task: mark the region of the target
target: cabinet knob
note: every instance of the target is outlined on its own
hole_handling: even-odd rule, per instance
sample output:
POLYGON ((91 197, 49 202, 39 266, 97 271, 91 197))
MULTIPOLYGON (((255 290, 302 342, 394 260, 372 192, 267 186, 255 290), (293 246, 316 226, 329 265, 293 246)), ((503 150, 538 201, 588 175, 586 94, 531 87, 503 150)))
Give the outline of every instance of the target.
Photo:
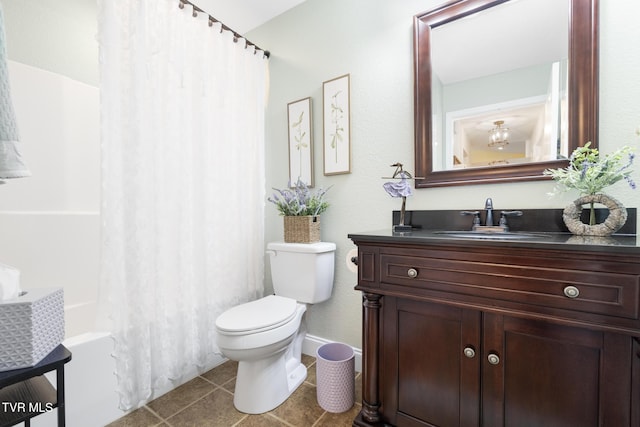
POLYGON ((470 346, 464 348, 463 353, 467 358, 474 358, 476 353, 475 352, 474 348, 470 346))
POLYGON ((500 359, 498 355, 494 353, 490 353, 487 358, 490 364, 494 365, 498 365, 500 361, 500 359))
POLYGON ((412 268, 409 268, 407 272, 408 277, 412 278, 416 278, 418 275, 418 271, 416 269, 412 268))
POLYGON ((569 298, 576 298, 579 296, 580 292, 578 288, 574 286, 566 286, 563 291, 565 295, 569 298))

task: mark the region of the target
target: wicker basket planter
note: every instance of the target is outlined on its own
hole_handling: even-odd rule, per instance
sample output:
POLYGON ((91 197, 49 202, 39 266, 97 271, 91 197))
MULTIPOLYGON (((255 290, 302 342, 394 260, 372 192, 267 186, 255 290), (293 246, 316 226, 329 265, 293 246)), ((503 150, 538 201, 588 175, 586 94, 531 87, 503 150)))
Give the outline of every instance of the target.
POLYGON ((284 241, 287 243, 312 243, 320 241, 320 216, 284 216, 284 241))

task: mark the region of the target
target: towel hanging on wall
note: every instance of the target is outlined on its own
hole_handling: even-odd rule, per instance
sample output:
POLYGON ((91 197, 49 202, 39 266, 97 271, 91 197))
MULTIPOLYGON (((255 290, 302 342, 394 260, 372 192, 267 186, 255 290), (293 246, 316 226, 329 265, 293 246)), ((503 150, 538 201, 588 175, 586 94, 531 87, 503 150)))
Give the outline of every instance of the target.
POLYGON ((26 177, 32 174, 25 165, 23 161, 19 148, 19 142, 18 129, 10 93, 8 68, 7 63, 6 37, 4 27, 4 20, 2 7, 0 4, 0 180, 4 179, 26 177))

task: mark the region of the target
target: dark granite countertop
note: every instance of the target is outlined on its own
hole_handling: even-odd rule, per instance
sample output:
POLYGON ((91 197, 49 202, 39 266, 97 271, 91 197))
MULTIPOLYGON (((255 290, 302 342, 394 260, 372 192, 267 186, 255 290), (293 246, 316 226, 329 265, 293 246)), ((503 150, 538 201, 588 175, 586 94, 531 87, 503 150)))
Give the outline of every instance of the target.
MULTIPOLYGON (((419 229, 408 232, 394 232, 390 229, 367 232, 351 233, 347 237, 359 241, 370 241, 424 245, 443 244, 461 246, 479 246, 488 245, 510 247, 520 247, 545 249, 560 249, 568 251, 594 251, 640 253, 640 241, 636 235, 614 235, 607 237, 583 236, 576 236, 569 233, 537 232, 525 233, 515 238, 508 237, 502 238, 498 235, 471 237, 466 237, 464 231, 457 233, 449 231, 419 229)), ((518 235, 515 231, 513 234, 518 235)))
MULTIPOLYGON (((562 209, 545 209, 523 210, 523 216, 509 218, 510 232, 501 236, 500 233, 475 234, 471 232, 471 219, 460 215, 460 211, 407 211, 405 224, 413 226, 410 232, 394 232, 391 226, 385 230, 381 230, 348 234, 351 240, 384 242, 400 244, 427 245, 442 244, 468 247, 493 246, 545 249, 557 249, 575 252, 601 252, 635 254, 640 254, 640 239, 636 232, 636 208, 628 208, 628 221, 618 233, 608 237, 584 236, 576 236, 570 233, 562 221, 562 209)), ((596 210, 598 222, 602 222, 607 216, 607 210, 596 210)), ((396 211, 392 215, 392 223, 397 225, 400 212, 396 211)))
MULTIPOLYGON (((523 216, 509 219, 510 231, 509 236, 501 236, 495 233, 475 234, 470 232, 471 225, 469 217, 461 217, 459 211, 407 211, 405 224, 414 226, 411 232, 393 232, 391 225, 388 229, 382 230, 349 233, 348 238, 359 241, 384 242, 400 244, 427 245, 449 245, 473 247, 490 245, 495 246, 529 248, 571 251, 640 254, 640 239, 636 233, 636 208, 630 208, 628 222, 618 233, 608 237, 578 236, 570 234, 562 222, 562 211, 556 209, 524 210, 523 216)), ((394 211, 392 218, 393 225, 398 223, 398 212, 394 211)), ((598 212, 600 222, 606 218, 606 211, 598 212)))

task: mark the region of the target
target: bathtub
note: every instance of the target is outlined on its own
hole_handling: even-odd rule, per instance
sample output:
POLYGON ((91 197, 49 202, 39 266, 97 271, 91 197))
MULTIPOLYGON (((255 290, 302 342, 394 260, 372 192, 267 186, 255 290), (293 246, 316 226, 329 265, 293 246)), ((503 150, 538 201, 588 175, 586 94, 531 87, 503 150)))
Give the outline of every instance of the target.
MULTIPOLYGON (((113 341, 109 333, 94 331, 96 307, 95 301, 65 306, 65 321, 66 337, 63 343, 72 353, 72 359, 65 367, 65 383, 66 425, 70 427, 103 427, 125 414, 118 408, 118 396, 116 392, 115 362, 111 355, 113 348, 113 341)), ((32 419, 31 425, 35 427, 57 427, 56 408, 50 412, 38 416, 32 419)), ((46 376, 52 384, 56 384, 55 375, 51 373, 46 376)))
MULTIPOLYGON (((65 329, 66 337, 63 343, 72 353, 72 359, 65 367, 65 391, 66 423, 67 427, 102 427, 128 413, 118 408, 119 397, 116 391, 115 361, 112 355, 114 343, 111 333, 95 331, 97 306, 94 300, 82 303, 65 305, 65 329)), ((157 397, 194 378, 201 373, 223 363, 225 359, 221 357, 212 362, 211 366, 198 369, 194 367, 187 370, 181 380, 156 391, 157 397)), ((57 408, 47 413, 42 414, 32 419, 31 426, 36 427, 57 427, 57 408)), ((56 382, 55 373, 48 373, 47 378, 55 386, 56 382)))

